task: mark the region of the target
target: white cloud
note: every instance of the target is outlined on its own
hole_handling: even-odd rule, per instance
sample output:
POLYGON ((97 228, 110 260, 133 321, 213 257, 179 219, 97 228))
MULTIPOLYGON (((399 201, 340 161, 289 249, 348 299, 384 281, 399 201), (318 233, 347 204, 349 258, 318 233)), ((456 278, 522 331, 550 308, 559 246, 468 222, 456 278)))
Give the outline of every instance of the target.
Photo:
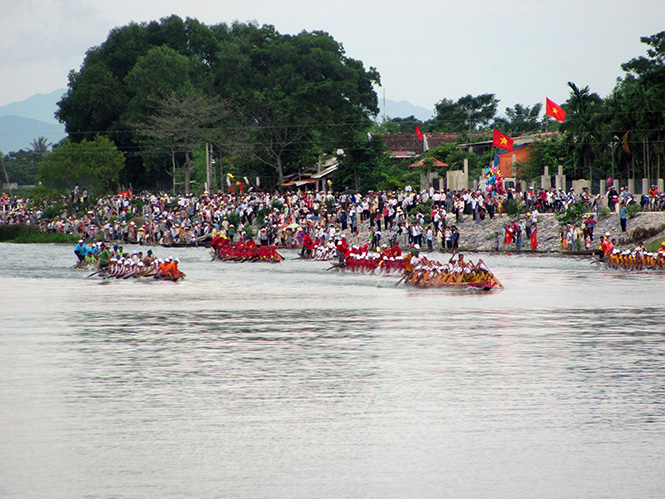
POLYGON ((542 101, 546 95, 563 102, 568 96, 567 81, 589 86, 601 95, 607 95, 621 73, 620 64, 645 52, 638 37, 660 32, 665 14, 665 3, 658 0, 556 0, 537 2, 524 0, 492 1, 424 0, 408 3, 398 0, 342 0, 332 3, 297 0, 240 2, 227 0, 108 0, 104 2, 77 0, 23 0, 4 1, 0 26, 0 105, 66 86, 68 71, 79 68, 87 49, 104 42, 110 29, 133 21, 146 22, 174 14, 196 18, 207 24, 255 20, 261 24, 272 24, 282 33, 317 30, 326 31, 344 45, 348 55, 378 69, 388 98, 431 108, 442 98, 457 98, 468 93, 494 93, 501 100, 500 109, 518 102, 527 105, 542 101))

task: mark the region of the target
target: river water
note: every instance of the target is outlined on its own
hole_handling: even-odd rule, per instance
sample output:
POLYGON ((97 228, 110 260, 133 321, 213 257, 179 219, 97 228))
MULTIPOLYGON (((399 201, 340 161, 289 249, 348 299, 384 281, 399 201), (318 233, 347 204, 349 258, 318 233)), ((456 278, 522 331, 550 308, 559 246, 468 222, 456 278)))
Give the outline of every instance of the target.
POLYGON ((68 246, 0 244, 0 497, 97 497, 366 498, 665 497, 665 275, 606 271, 584 259, 521 255, 483 256, 506 288, 486 294, 395 286, 397 277, 337 273, 322 262, 296 260, 297 253, 285 251, 282 264, 211 262, 206 249, 154 249, 160 256, 177 255, 188 278, 178 283, 87 277, 89 272, 70 268, 76 257, 68 246))

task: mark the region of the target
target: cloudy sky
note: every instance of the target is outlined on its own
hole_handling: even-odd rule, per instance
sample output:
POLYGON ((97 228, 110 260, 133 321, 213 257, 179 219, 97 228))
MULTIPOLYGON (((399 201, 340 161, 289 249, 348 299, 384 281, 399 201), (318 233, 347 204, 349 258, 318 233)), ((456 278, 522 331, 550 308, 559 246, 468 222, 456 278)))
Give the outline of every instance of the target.
POLYGON ((365 0, 325 2, 314 0, 105 0, 0 0, 0 106, 19 101, 38 93, 48 93, 66 86, 69 71, 80 67, 87 49, 104 42, 110 29, 133 21, 144 22, 174 14, 196 18, 206 24, 254 21, 274 25, 281 34, 324 29, 345 46, 347 55, 379 70, 383 85, 378 94, 394 101, 404 100, 431 109, 443 98, 456 99, 467 94, 495 93, 500 102, 500 111, 517 103, 532 105, 548 97, 562 103, 568 96, 568 80, 606 97, 621 74, 620 64, 646 52, 638 38, 665 30, 665 0, 659 0, 365 0))

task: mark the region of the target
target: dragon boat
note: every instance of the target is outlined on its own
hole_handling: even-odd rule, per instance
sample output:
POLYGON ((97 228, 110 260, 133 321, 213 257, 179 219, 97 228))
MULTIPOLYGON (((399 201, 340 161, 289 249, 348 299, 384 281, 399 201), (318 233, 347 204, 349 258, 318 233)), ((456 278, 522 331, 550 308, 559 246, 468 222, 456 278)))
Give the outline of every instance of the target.
POLYGON ((638 249, 632 251, 628 250, 621 251, 615 250, 610 254, 606 254, 602 261, 608 269, 635 271, 665 271, 665 242, 657 253, 648 252, 638 249))
POLYGON ((92 273, 88 277, 96 276, 106 279, 132 279, 140 278, 171 281, 177 281, 186 277, 186 274, 179 270, 178 265, 179 259, 170 257, 165 259, 156 259, 150 263, 128 259, 111 260, 108 266, 103 267, 92 273))
POLYGON ((482 291, 489 291, 495 288, 503 288, 503 284, 498 279, 481 259, 476 263, 464 259, 463 254, 454 254, 448 263, 444 264, 421 255, 419 246, 415 245, 408 253, 402 255, 399 248, 388 248, 384 245, 375 252, 362 248, 355 247, 347 248, 338 245, 338 252, 339 262, 333 263, 329 270, 334 268, 346 271, 366 273, 401 273, 402 277, 397 284, 404 282, 409 285, 424 288, 442 288, 446 287, 482 291))
POLYGON ((283 257, 277 250, 276 246, 270 246, 264 245, 258 246, 251 240, 244 242, 233 243, 228 239, 216 235, 211 244, 213 251, 211 252, 212 260, 243 262, 267 262, 278 263, 282 261, 283 257))

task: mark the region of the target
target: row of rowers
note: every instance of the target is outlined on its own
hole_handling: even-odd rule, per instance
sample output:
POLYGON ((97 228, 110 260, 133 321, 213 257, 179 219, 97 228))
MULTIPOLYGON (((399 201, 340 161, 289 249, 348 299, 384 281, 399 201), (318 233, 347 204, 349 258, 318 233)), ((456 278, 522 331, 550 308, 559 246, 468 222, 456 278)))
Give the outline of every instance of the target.
POLYGON ((100 271, 109 276, 122 277, 151 277, 177 279, 185 275, 178 269, 179 259, 171 257, 163 258, 141 259, 139 254, 111 257, 107 266, 103 266, 100 261, 100 271))
MULTIPOLYGON (((405 264, 400 246, 396 242, 391 248, 384 244, 375 251, 370 249, 369 244, 348 246, 346 237, 342 236, 335 244, 318 245, 313 248, 313 254, 309 253, 307 248, 303 245, 303 256, 313 256, 318 260, 332 260, 337 257, 340 265, 350 270, 354 269, 373 270, 381 267, 382 271, 401 270, 405 269, 405 264)), ((418 245, 414 245, 414 248, 420 249, 418 245)))
POLYGON ((663 242, 657 252, 648 252, 642 243, 638 244, 633 250, 626 250, 620 251, 614 248, 610 251, 606 252, 604 256, 604 260, 608 267, 612 268, 634 270, 665 270, 665 242, 663 242))
MULTIPOLYGON (((118 245, 109 246, 103 242, 97 242, 86 248, 86 256, 79 263, 88 266, 97 266, 100 270, 110 275, 151 275, 179 277, 180 273, 178 267, 179 259, 171 256, 164 258, 156 258, 150 248, 145 254, 141 251, 124 252, 123 247, 118 245)), ((85 242, 81 240, 74 253, 80 258, 81 250, 79 246, 85 242)))

